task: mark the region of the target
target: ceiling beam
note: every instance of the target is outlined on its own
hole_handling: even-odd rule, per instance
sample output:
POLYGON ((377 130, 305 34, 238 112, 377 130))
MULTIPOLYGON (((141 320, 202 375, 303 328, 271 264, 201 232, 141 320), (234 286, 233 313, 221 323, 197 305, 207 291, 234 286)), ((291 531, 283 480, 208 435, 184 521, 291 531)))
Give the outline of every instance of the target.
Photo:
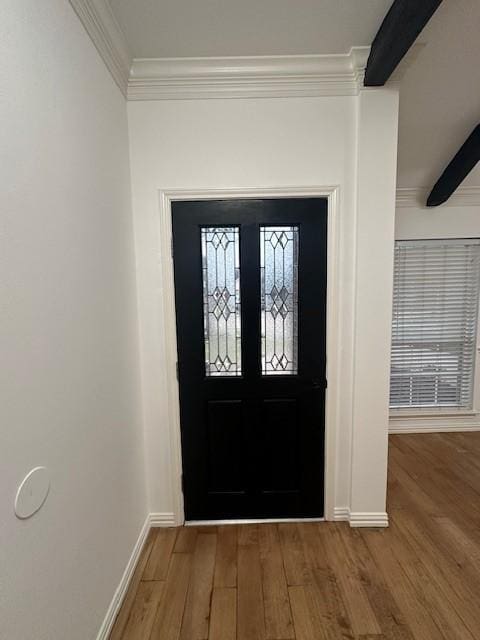
POLYGON ((443 0, 394 0, 394 1, 382 23, 373 42, 365 73, 364 86, 383 86, 389 78, 440 4, 443 0))
POLYGON ((475 128, 444 171, 429 195, 426 203, 428 207, 433 207, 438 206, 446 202, 465 178, 480 160, 480 123, 475 128))

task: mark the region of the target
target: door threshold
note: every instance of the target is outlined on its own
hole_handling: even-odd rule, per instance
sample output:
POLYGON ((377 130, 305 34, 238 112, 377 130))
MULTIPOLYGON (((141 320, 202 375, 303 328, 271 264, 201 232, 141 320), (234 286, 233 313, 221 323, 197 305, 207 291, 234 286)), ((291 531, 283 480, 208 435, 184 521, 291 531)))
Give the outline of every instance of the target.
POLYGON ((322 517, 316 518, 281 518, 259 519, 236 519, 214 520, 190 520, 184 522, 184 526, 201 526, 224 525, 254 524, 271 523, 291 523, 314 522, 324 522, 326 518, 322 517))

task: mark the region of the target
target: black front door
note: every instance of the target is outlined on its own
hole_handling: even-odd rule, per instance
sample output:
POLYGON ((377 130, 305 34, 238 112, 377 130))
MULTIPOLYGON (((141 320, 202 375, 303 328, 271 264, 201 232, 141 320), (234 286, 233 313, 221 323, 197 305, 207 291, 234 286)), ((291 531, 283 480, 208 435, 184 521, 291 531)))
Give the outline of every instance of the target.
POLYGON ((323 198, 297 198, 293 199, 261 199, 173 202, 172 210, 184 496, 186 520, 323 517, 325 372, 326 368, 326 304, 327 200, 323 198))

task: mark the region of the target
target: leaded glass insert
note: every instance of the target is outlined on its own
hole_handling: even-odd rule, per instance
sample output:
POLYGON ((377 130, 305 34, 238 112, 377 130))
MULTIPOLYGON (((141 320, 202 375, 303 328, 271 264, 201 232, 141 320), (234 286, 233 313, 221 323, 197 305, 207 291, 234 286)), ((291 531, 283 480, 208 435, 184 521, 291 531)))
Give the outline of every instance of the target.
POLYGON ((261 305, 261 355, 263 375, 296 375, 298 371, 297 353, 298 349, 298 254, 299 234, 297 226, 260 226, 261 305))
POLYGON ((239 229, 235 227, 207 227, 201 229, 203 288, 204 328, 205 362, 206 376, 238 376, 242 375, 241 362, 241 319, 240 296, 239 239, 239 229))

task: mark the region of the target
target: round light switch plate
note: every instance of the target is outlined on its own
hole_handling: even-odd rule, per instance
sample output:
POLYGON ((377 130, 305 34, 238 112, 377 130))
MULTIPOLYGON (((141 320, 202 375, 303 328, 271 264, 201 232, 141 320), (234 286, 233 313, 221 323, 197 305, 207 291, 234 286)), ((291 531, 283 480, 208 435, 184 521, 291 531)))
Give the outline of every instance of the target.
POLYGON ((50 479, 48 471, 45 467, 36 467, 29 472, 23 480, 18 489, 15 500, 15 513, 18 518, 23 519, 29 518, 37 512, 43 505, 48 495, 50 487, 50 479))

